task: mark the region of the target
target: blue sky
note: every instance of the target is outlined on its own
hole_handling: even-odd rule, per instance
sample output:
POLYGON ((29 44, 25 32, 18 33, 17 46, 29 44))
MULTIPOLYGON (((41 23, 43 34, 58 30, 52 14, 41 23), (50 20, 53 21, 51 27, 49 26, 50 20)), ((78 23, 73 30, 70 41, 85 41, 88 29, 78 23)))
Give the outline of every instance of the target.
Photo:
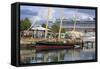
MULTIPOLYGON (((32 23, 36 21, 46 20, 47 16, 48 7, 34 6, 21 6, 20 9, 20 16, 21 14, 20 18, 21 20, 27 17, 29 18, 32 23)), ((68 8, 63 8, 64 12, 64 18, 69 20, 74 18, 75 15, 77 15, 76 18, 77 16, 77 20, 89 20, 87 19, 93 20, 94 17, 95 19, 95 10, 91 9, 82 9, 68 8)), ((55 21, 55 19, 59 19, 61 15, 60 13, 62 8, 54 7, 50 7, 50 12, 51 10, 50 14, 49 19, 55 21)))

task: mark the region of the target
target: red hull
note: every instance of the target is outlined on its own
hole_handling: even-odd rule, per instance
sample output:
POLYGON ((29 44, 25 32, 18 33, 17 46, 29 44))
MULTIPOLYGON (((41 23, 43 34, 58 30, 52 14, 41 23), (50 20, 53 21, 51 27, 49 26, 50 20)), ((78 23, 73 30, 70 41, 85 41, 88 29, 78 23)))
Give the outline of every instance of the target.
POLYGON ((39 51, 44 50, 48 50, 61 49, 69 49, 74 48, 74 45, 70 46, 49 46, 43 45, 45 46, 40 45, 39 46, 35 46, 35 49, 39 51))

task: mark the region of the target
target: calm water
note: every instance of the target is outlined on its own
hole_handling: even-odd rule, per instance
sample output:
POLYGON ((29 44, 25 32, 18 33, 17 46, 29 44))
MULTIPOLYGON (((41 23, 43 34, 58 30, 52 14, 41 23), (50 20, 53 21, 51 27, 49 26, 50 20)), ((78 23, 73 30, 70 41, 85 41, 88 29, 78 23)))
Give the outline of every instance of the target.
POLYGON ((57 50, 43 51, 39 51, 41 52, 34 50, 36 49, 33 49, 29 50, 31 49, 25 50, 26 49, 22 50, 21 51, 21 62, 24 63, 37 63, 50 62, 54 62, 65 61, 69 61, 84 60, 90 60, 95 59, 95 50, 93 49, 67 49, 57 50))
MULTIPOLYGON (((84 45, 83 49, 64 49, 60 50, 54 49, 56 50, 42 51, 38 51, 32 48, 28 48, 26 47, 31 47, 29 46, 23 47, 25 48, 27 49, 19 48, 21 49, 20 52, 21 63, 36 63, 51 62, 55 62, 66 61, 70 61, 85 60, 91 60, 95 59, 95 37, 93 40, 92 36, 90 40, 90 37, 86 38, 88 37, 84 37, 84 40, 88 40, 91 41, 92 40, 93 41, 94 39, 94 43, 93 44, 89 43, 87 44, 89 45, 85 44, 84 45)), ((22 47, 24 46, 20 46, 22 47)))

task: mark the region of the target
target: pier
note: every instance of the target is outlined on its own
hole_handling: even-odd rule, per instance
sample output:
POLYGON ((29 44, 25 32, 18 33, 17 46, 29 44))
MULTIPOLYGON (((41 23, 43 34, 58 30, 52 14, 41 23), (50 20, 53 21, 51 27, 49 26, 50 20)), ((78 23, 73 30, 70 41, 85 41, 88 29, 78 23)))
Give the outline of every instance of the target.
POLYGON ((89 49, 92 48, 90 49, 94 48, 95 44, 95 40, 91 39, 92 40, 85 39, 87 40, 83 40, 82 43, 81 48, 89 49))

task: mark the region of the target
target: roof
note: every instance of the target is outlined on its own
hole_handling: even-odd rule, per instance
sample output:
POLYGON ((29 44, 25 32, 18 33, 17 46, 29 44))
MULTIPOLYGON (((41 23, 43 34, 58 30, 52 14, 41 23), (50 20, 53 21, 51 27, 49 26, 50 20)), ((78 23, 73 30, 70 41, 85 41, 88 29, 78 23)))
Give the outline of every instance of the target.
MULTIPOLYGON (((32 30, 38 30, 45 31, 46 29, 46 28, 39 26, 37 27, 33 27, 32 30)), ((48 28, 48 30, 49 30, 49 29, 48 28)))

